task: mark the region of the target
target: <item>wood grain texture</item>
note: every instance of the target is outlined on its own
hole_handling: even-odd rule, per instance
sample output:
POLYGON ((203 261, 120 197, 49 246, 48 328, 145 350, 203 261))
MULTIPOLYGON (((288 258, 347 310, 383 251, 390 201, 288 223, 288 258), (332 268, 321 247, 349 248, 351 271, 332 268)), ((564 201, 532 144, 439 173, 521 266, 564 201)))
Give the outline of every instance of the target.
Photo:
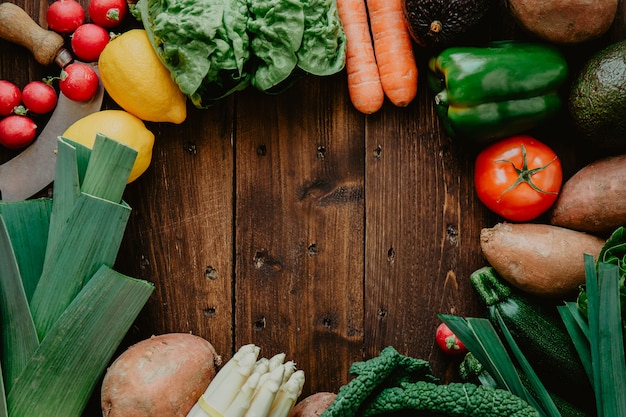
MULTIPOLYGON (((351 379, 348 370, 352 362, 376 356, 383 347, 391 344, 402 353, 430 360, 435 374, 446 380, 454 364, 437 350, 433 338, 438 312, 477 316, 483 311, 467 280, 470 272, 485 264, 479 245, 480 228, 493 226, 499 220, 478 202, 473 190, 473 163, 477 149, 450 139, 442 130, 426 85, 426 61, 433 51, 415 48, 420 74, 417 98, 404 109, 386 102, 381 111, 367 117, 355 110, 350 102, 344 72, 328 78, 306 77, 280 95, 265 95, 250 89, 234 95, 205 110, 188 107, 188 119, 181 125, 147 123, 157 137, 151 167, 140 179, 128 186, 124 198, 133 210, 116 267, 120 272, 154 282, 156 290, 119 350, 153 334, 186 331, 207 338, 226 361, 242 344, 257 343, 266 357, 283 351, 307 374, 304 396, 317 391, 336 391, 351 379)), ((594 157, 575 137, 564 114, 535 133, 560 153, 566 178, 594 157)), ((25 49, 0 41, 0 77, 24 86, 28 80, 58 73, 58 68, 38 65, 25 49)), ((528 36, 514 26, 499 4, 469 42, 528 36)), ((611 32, 595 43, 565 50, 574 72, 597 46, 626 38, 626 5, 622 4, 611 32)), ((9 0, 25 8, 36 21, 45 24, 46 1, 9 0)), ((99 416, 97 392, 85 416, 99 416)), ((0 150, 1 163, 16 153, 0 150)), ((118 108, 109 98, 104 107, 118 108)))

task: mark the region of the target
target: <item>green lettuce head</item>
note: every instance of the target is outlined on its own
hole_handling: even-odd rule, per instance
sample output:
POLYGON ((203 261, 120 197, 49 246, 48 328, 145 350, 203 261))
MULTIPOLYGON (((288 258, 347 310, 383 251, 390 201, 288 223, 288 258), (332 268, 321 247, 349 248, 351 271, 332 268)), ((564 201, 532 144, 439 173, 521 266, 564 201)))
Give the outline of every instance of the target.
POLYGON ((158 56, 171 73, 173 79, 198 108, 206 108, 225 96, 252 85, 262 92, 275 93, 282 91, 303 75, 330 75, 342 70, 345 64, 345 35, 337 10, 335 0, 139 0, 135 8, 158 56))
POLYGON ((250 76, 245 67, 250 55, 247 27, 247 5, 245 0, 218 1, 214 0, 140 0, 137 5, 145 29, 159 58, 170 71, 173 79, 179 86, 182 92, 190 98, 196 107, 203 108, 235 91, 245 88, 250 83, 250 76))

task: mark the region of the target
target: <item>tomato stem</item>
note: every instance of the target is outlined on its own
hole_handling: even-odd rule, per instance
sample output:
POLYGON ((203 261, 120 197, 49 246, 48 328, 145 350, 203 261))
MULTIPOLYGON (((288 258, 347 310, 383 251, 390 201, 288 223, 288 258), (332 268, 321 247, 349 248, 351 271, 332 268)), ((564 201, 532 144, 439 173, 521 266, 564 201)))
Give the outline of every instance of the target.
POLYGON ((547 194, 557 194, 557 192, 546 191, 536 186, 532 180, 532 176, 536 173, 544 170, 550 166, 556 159, 556 155, 550 162, 543 166, 531 169, 528 169, 527 155, 525 145, 521 144, 522 152, 522 157, 523 159, 521 168, 516 167, 513 161, 505 159, 495 161, 500 162, 510 163, 518 175, 517 180, 500 194, 499 201, 504 194, 512 190, 520 184, 522 183, 526 183, 534 190, 540 193, 547 194))

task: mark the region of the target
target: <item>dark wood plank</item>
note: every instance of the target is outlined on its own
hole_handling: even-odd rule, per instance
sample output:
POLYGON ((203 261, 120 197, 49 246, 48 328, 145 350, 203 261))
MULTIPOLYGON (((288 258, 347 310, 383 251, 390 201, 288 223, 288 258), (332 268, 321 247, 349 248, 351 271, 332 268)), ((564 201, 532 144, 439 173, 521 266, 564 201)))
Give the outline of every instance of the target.
MULTIPOLYGON (((441 130, 432 102, 432 93, 426 89, 424 71, 420 76, 418 96, 407 108, 395 108, 388 102, 383 112, 368 119, 366 135, 366 215, 366 260, 365 291, 366 352, 368 356, 377 355, 384 346, 392 345, 402 353, 431 360, 435 366, 442 358, 434 343, 434 331, 438 323, 436 313, 449 313, 465 315, 478 314, 478 308, 467 279, 468 274, 482 263, 478 244, 478 234, 487 214, 473 194, 471 178, 473 158, 462 146, 451 141, 441 130)), ((433 366, 439 374, 441 367, 433 366)))
POLYGON ((220 352, 232 351, 232 287, 233 261, 232 208, 233 200, 232 101, 227 101, 207 110, 189 109, 188 119, 181 125, 163 124, 149 126, 156 135, 153 163, 141 180, 128 186, 125 199, 133 209, 117 268, 132 276, 155 282, 156 290, 137 323, 137 337, 146 337, 153 333, 174 332, 190 332, 204 337, 211 341, 220 352))
POLYGON ((307 375, 306 391, 334 390, 347 380, 349 363, 360 358, 363 333, 363 218, 364 206, 362 118, 349 110, 346 95, 333 93, 343 87, 343 76, 329 79, 305 79, 280 96, 270 97, 251 91, 241 94, 237 108, 236 149, 236 271, 235 320, 237 345, 253 342, 260 346, 265 356, 284 351, 307 375))

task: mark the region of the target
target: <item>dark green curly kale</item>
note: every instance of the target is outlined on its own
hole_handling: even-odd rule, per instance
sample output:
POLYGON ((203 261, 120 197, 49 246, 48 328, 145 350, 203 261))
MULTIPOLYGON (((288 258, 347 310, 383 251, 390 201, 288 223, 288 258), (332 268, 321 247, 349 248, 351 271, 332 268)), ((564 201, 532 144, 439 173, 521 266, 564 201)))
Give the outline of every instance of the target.
POLYGON ((390 346, 384 349, 379 356, 364 362, 355 362, 350 369, 350 373, 356 376, 351 382, 341 387, 335 400, 319 417, 370 417, 402 410, 425 411, 455 417, 540 417, 538 411, 520 398, 505 390, 482 386, 470 383, 455 383, 442 386, 432 374, 429 363, 424 360, 403 356, 390 346))
POLYGON ((413 383, 405 383, 400 387, 386 388, 363 410, 362 417, 369 417, 401 410, 426 411, 456 417, 540 417, 538 411, 520 398, 505 390, 468 383, 454 383, 443 385, 423 381, 413 383))

